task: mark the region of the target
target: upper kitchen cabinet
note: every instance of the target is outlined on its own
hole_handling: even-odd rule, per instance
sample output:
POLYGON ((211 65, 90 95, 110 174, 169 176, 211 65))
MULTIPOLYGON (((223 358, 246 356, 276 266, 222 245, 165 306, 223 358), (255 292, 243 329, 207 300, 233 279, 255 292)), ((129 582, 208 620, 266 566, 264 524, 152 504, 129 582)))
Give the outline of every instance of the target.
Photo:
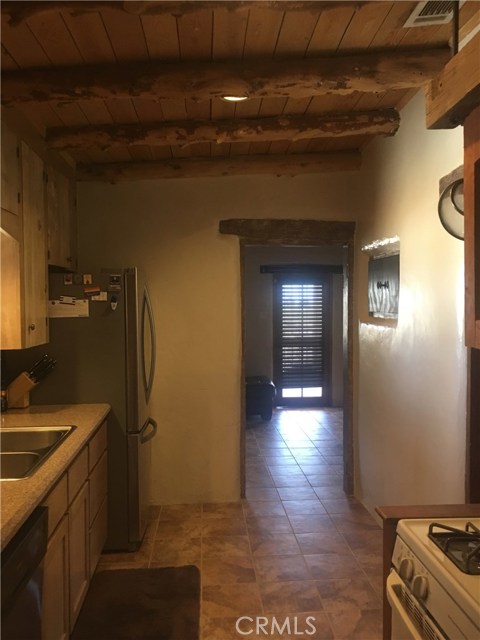
POLYGON ((465 250, 466 324, 466 342, 468 346, 480 349, 480 105, 466 117, 464 124, 464 195, 465 217, 465 250))
POLYGON ((15 135, 3 128, 2 143, 2 214, 0 238, 1 242, 1 324, 0 345, 2 349, 21 349, 43 344, 48 341, 46 235, 46 223, 44 181, 44 165, 42 159, 23 142, 18 141, 15 135))
POLYGON ((75 182, 49 165, 46 170, 46 196, 47 218, 47 234, 48 264, 72 270, 76 268, 76 244, 75 233, 76 211, 75 182))
POLYGON ((21 172, 20 149, 20 143, 17 136, 2 123, 1 160, 1 205, 3 211, 7 211, 17 216, 21 214, 21 172))

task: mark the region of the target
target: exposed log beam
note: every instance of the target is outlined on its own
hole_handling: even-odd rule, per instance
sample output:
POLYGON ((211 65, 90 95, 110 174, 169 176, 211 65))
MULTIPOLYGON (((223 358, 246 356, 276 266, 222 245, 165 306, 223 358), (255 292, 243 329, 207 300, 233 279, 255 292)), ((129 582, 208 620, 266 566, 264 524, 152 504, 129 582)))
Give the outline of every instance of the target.
POLYGON ((355 231, 355 222, 342 221, 308 220, 276 219, 227 219, 219 221, 219 232, 222 234, 239 236, 243 241, 250 241, 256 244, 263 241, 267 244, 295 244, 316 246, 320 241, 322 245, 352 245, 355 231))
POLYGON ((114 183, 122 181, 200 177, 210 177, 255 174, 267 174, 279 176, 294 176, 300 174, 359 170, 362 156, 358 150, 339 152, 327 152, 319 154, 265 155, 234 156, 220 159, 206 157, 130 163, 126 162, 85 165, 77 165, 77 181, 102 181, 114 183))
POLYGON ((154 146, 170 145, 183 147, 200 142, 216 143, 253 142, 340 137, 360 135, 394 135, 399 126, 399 113, 393 109, 375 111, 357 112, 311 116, 280 116, 264 118, 210 121, 206 120, 197 120, 170 122, 161 122, 149 124, 101 125, 82 127, 61 127, 47 129, 46 139, 48 147, 58 150, 87 150, 91 148, 99 148, 104 150, 120 145, 124 146, 144 144, 154 146))
POLYGON ((241 1, 223 0, 161 1, 137 1, 133 0, 119 1, 101 1, 97 0, 87 1, 62 0, 56 1, 14 1, 6 0, 1 3, 1 13, 7 16, 9 24, 13 26, 20 24, 31 17, 54 12, 67 11, 73 15, 77 15, 111 9, 139 15, 157 15, 168 14, 178 16, 204 9, 214 10, 219 9, 226 9, 232 12, 246 10, 257 7, 285 11, 301 11, 320 12, 348 6, 357 9, 364 5, 368 4, 372 1, 348 0, 325 1, 309 0, 284 0, 280 1, 258 0, 241 1))
POLYGON ((13 106, 27 102, 102 100, 113 98, 182 99, 187 98, 200 101, 231 95, 243 95, 254 98, 273 97, 290 97, 301 98, 333 93, 348 94, 355 92, 375 92, 422 86, 440 71, 449 58, 449 48, 439 48, 428 50, 414 50, 386 53, 372 53, 338 57, 283 60, 253 60, 238 62, 161 63, 153 62, 114 65, 62 67, 7 71, 2 76, 2 103, 13 106))
POLYGON ((463 123, 464 119, 476 106, 480 105, 480 34, 477 34, 449 61, 441 71, 429 84, 425 89, 426 97, 426 124, 428 129, 443 129, 454 128, 463 123))

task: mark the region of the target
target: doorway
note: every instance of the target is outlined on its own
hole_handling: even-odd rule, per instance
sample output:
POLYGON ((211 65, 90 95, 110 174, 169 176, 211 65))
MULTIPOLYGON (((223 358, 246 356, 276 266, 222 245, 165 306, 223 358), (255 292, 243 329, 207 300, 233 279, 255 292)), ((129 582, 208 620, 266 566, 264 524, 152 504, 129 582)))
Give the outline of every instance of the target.
MULTIPOLYGON (((297 408, 328 406, 332 404, 332 346, 331 342, 332 330, 332 289, 331 274, 318 265, 314 270, 310 264, 298 264, 290 273, 278 274, 273 278, 273 381, 276 387, 276 405, 297 408)), ((244 299, 248 303, 248 290, 244 299)), ((319 249, 319 260, 322 253, 319 249)))
MULTIPOLYGON (((354 487, 353 442, 353 309, 354 242, 355 223, 317 220, 265 219, 239 219, 220 220, 219 227, 220 233, 238 236, 240 241, 240 261, 242 288, 242 304, 243 334, 245 334, 245 309, 244 305, 245 269, 245 250, 250 246, 313 248, 323 247, 341 250, 343 258, 341 279, 342 283, 342 291, 343 321, 341 329, 342 341, 342 362, 341 371, 337 372, 343 379, 342 395, 343 399, 343 490, 348 495, 352 495, 354 487)), ((240 460, 241 494, 245 498, 245 452, 246 448, 245 389, 245 339, 243 339, 242 377, 239 381, 242 401, 242 427, 240 433, 240 460)), ((261 349, 267 347, 260 345, 261 349)))

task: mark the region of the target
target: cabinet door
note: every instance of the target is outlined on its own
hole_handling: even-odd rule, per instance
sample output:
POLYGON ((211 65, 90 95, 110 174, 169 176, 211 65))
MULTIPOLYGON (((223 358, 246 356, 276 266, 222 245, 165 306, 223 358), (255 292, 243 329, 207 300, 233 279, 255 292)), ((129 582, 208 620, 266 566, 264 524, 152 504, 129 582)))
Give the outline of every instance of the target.
POLYGON ((6 219, 17 217, 2 209, 2 229, 0 233, 0 294, 2 302, 0 309, 0 349, 15 349, 20 347, 22 343, 22 317, 21 272, 21 244, 14 234, 7 230, 6 219))
POLYGON ((70 582, 69 586, 70 594, 70 631, 72 631, 84 600, 89 583, 89 523, 88 482, 86 482, 69 508, 69 550, 70 582))
POLYGON ((50 167, 47 170, 46 196, 48 229, 48 264, 71 269, 75 268, 74 244, 75 206, 74 181, 50 167))
POLYGON ((465 283, 466 297, 465 301, 466 345, 480 350, 480 105, 469 114, 464 123, 464 199, 465 245, 465 283))
POLYGON ((42 605, 42 638, 50 640, 67 640, 69 636, 69 584, 68 519, 66 514, 49 540, 44 562, 42 605))
POLYGON ((24 347, 30 347, 46 343, 48 339, 47 308, 48 307, 47 292, 46 228, 44 193, 44 187, 43 160, 22 142, 23 216, 23 285, 24 307, 24 347))
POLYGON ((90 531, 90 575, 92 578, 96 568, 103 548, 105 544, 107 536, 107 498, 105 497, 91 526, 90 531))
POLYGON ((18 216, 21 214, 21 174, 20 151, 20 144, 17 136, 2 123, 1 134, 2 134, 1 147, 1 208, 18 216))

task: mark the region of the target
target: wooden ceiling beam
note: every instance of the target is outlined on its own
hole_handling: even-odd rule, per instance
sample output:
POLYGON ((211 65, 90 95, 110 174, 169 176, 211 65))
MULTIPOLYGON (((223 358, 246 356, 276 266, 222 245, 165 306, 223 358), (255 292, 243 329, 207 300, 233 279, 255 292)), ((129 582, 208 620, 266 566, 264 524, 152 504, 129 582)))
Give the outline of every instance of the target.
POLYGON ((237 62, 162 63, 158 61, 112 65, 92 65, 7 71, 2 74, 2 101, 4 105, 13 106, 29 102, 72 102, 86 100, 125 99, 129 98, 210 100, 228 95, 238 95, 259 98, 269 97, 300 98, 329 94, 349 94, 353 92, 378 92, 422 86, 441 71, 450 56, 448 47, 436 49, 370 53, 336 57, 280 60, 248 60, 237 62))
POLYGON ((105 150, 121 145, 179 146, 184 147, 194 143, 203 142, 211 143, 258 142, 284 140, 296 141, 306 139, 341 137, 360 135, 394 135, 399 127, 400 118, 398 112, 393 109, 329 114, 311 116, 292 116, 286 115, 262 118, 211 121, 205 120, 188 120, 173 122, 160 122, 148 124, 100 125, 81 127, 68 127, 48 128, 46 134, 46 141, 49 148, 59 150, 87 150, 93 148, 105 150))
POLYGON ((179 16, 203 9, 215 10, 220 9, 226 9, 231 12, 248 10, 254 8, 265 8, 284 11, 307 11, 315 13, 346 7, 357 9, 366 4, 370 4, 372 0, 367 1, 355 0, 318 1, 314 0, 285 0, 279 1, 259 0, 237 1, 228 0, 158 1, 151 0, 145 1, 128 0, 124 1, 101 1, 97 0, 87 1, 78 0, 40 1, 17 1, 4 0, 1 4, 1 11, 7 18, 9 24, 15 26, 34 16, 42 15, 54 12, 68 11, 72 16, 105 10, 116 10, 139 15, 161 15, 165 14, 179 16))
POLYGON ((76 179, 80 181, 101 181, 113 183, 124 181, 200 177, 211 177, 254 174, 267 174, 279 176, 295 176, 300 174, 347 171, 354 171, 360 169, 361 157, 359 150, 350 151, 284 155, 262 155, 234 156, 227 158, 203 157, 144 162, 130 162, 95 164, 78 164, 76 179))
POLYGON ((426 104, 426 124, 428 129, 445 129, 454 128, 463 123, 464 119, 476 106, 480 105, 480 33, 474 36, 445 66, 437 76, 425 88, 426 104))

